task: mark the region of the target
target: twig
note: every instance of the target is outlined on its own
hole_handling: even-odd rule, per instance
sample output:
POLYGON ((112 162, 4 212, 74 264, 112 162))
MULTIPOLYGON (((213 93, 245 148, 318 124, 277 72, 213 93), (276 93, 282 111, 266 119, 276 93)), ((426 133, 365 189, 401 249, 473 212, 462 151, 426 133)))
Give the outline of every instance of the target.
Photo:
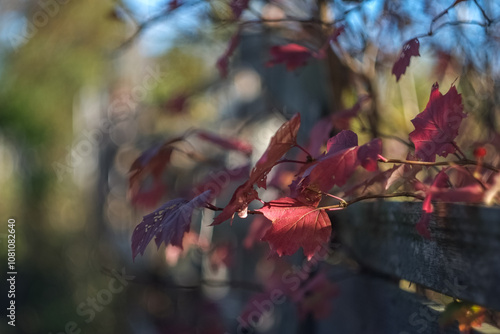
MULTIPOLYGON (((384 163, 394 163, 414 165, 431 166, 445 166, 460 165, 462 166, 473 165, 475 166, 479 164, 477 161, 470 160, 468 159, 464 159, 456 161, 429 162, 419 161, 415 161, 395 159, 388 159, 384 160, 380 159, 377 161, 384 163)), ((482 163, 482 167, 493 171, 499 173, 500 169, 497 168, 489 164, 482 163)))

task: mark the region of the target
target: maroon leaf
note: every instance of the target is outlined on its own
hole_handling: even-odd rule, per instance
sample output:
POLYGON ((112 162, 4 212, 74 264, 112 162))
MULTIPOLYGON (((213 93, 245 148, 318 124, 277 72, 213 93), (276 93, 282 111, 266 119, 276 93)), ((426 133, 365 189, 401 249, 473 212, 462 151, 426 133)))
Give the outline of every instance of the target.
POLYGON ((219 71, 220 75, 222 78, 226 78, 228 74, 229 60, 229 59, 233 54, 237 47, 239 43, 240 37, 239 39, 240 30, 238 30, 232 37, 225 52, 218 59, 216 63, 216 66, 219 71))
POLYGON ((164 107, 166 111, 171 112, 178 114, 183 113, 186 109, 188 104, 186 100, 190 97, 184 94, 180 94, 175 96, 169 100, 164 104, 164 107))
POLYGON ((448 187, 449 182, 449 178, 445 172, 445 168, 436 175, 436 176, 432 184, 428 189, 425 199, 424 199, 422 208, 423 212, 422 216, 415 226, 417 230, 424 238, 430 239, 431 236, 428 227, 433 209, 432 201, 433 191, 438 188, 444 188, 448 187))
POLYGON ((163 172, 170 161, 171 155, 173 148, 170 144, 183 140, 182 136, 168 141, 161 145, 156 146, 145 151, 133 162, 129 173, 129 195, 133 204, 141 205, 145 204, 149 207, 154 207, 165 193, 165 188, 157 184, 162 182, 161 177, 163 172), (148 179, 155 184, 149 187, 150 190, 144 191, 143 183, 148 179), (148 198, 142 199, 141 197, 145 196, 148 198))
POLYGON ((444 157, 455 152, 456 150, 454 139, 458 136, 459 129, 462 119, 467 116, 463 111, 462 98, 453 85, 444 96, 439 92, 439 86, 436 82, 432 88, 430 99, 425 109, 412 120, 415 130, 409 134, 410 139, 415 145, 416 156, 423 161, 434 162, 437 154, 444 157))
POLYGON ((256 183, 258 187, 266 188, 266 181, 267 175, 276 164, 290 149, 296 145, 297 135, 301 121, 300 114, 297 113, 288 121, 282 125, 271 139, 269 144, 266 150, 262 156, 257 162, 250 175, 250 183, 256 183))
POLYGON ((269 243, 272 250, 276 251, 279 256, 294 254, 301 246, 307 259, 311 259, 322 243, 326 243, 329 239, 331 232, 331 223, 325 210, 303 204, 292 198, 288 197, 266 203, 259 211, 263 213, 265 217, 272 221, 272 226, 266 233, 263 239, 269 243))
POLYGON ((310 57, 314 57, 318 58, 320 54, 315 54, 305 47, 297 44, 292 43, 287 45, 275 46, 271 47, 270 51, 272 59, 267 62, 265 66, 271 67, 278 64, 285 63, 287 71, 292 71, 299 67, 305 66, 310 57))
POLYGON ((364 96, 360 96, 358 100, 354 106, 348 109, 343 110, 338 112, 335 112, 332 116, 332 121, 334 127, 340 130, 346 130, 350 127, 350 123, 351 119, 357 116, 363 104, 371 98, 365 94, 364 96))
POLYGON ((234 19, 237 20, 240 18, 244 10, 248 8, 249 0, 231 0, 230 5, 231 11, 232 9, 234 19))
POLYGON ((248 164, 234 169, 224 169, 215 172, 211 172, 194 188, 193 193, 197 195, 209 190, 211 191, 211 193, 209 201, 219 196, 233 181, 248 177, 250 169, 248 164))
POLYGON ((330 133, 333 127, 331 117, 326 117, 321 119, 315 124, 311 130, 310 135, 309 142, 307 146, 307 151, 311 153, 314 157, 322 153, 321 149, 330 137, 330 133))
POLYGON ((348 148, 354 147, 358 145, 358 137, 353 131, 349 130, 344 130, 334 136, 330 138, 327 143, 327 151, 329 155, 331 155, 338 152, 348 148))
POLYGON ((252 248, 254 244, 262 239, 267 231, 271 226, 271 221, 266 218, 262 215, 258 215, 251 221, 250 227, 245 238, 243 242, 244 248, 248 249, 252 248))
POLYGON ((198 131, 197 136, 204 140, 208 141, 221 147, 229 150, 233 150, 240 151, 250 156, 252 152, 252 145, 249 143, 243 140, 235 138, 231 138, 227 137, 225 138, 215 134, 204 131, 198 131))
POLYGON ((415 38, 406 42, 403 46, 403 48, 400 54, 399 58, 395 63, 392 69, 392 74, 396 75, 396 80, 399 81, 401 75, 405 73, 408 66, 409 66, 411 57, 414 56, 420 56, 419 51, 419 40, 415 38))
POLYGON ((302 286, 298 290, 293 293, 292 298, 293 301, 298 304, 299 317, 304 318, 311 313, 315 319, 323 319, 329 317, 332 309, 332 299, 338 295, 339 290, 337 285, 329 281, 324 271, 322 271, 310 279, 302 286))
POLYGON ((357 157, 361 164, 366 170, 370 171, 374 171, 378 170, 378 157, 382 152, 382 141, 378 138, 376 138, 364 145, 363 145, 358 149, 357 153, 357 157))
POLYGON ((155 242, 158 248, 162 243, 174 245, 182 249, 182 240, 185 233, 189 231, 193 211, 205 204, 210 195, 209 190, 189 201, 182 199, 175 199, 167 202, 154 212, 144 216, 140 224, 134 230, 131 241, 133 260, 140 253, 142 256, 151 239, 156 236, 155 242))
POLYGON ((377 186, 378 185, 380 189, 378 193, 383 193, 387 189, 387 185, 393 174, 399 167, 398 165, 394 165, 393 167, 389 169, 382 172, 377 173, 370 178, 365 180, 364 181, 353 186, 344 192, 344 196, 351 196, 356 193, 357 195, 361 195, 365 194, 368 189, 373 186, 377 186))
POLYGON ((235 213, 239 213, 244 216, 248 208, 249 203, 258 198, 258 194, 252 185, 256 184, 262 188, 266 188, 266 183, 267 175, 286 152, 296 145, 296 139, 298 130, 300 126, 300 114, 297 113, 294 117, 280 127, 271 139, 268 147, 262 156, 258 161, 252 170, 248 181, 238 187, 234 193, 229 203, 215 219, 212 225, 217 225, 229 219, 233 219, 235 213))
POLYGON ((248 181, 238 187, 234 193, 230 201, 224 208, 222 212, 216 217, 211 225, 217 225, 231 218, 231 224, 235 213, 240 212, 246 212, 250 203, 254 200, 258 199, 258 195, 256 191, 253 187, 253 184, 248 181))
POLYGON ((166 194, 166 186, 160 181, 152 181, 153 183, 150 188, 146 188, 146 186, 142 185, 130 192, 130 200, 132 204, 137 207, 148 208, 155 207, 158 203, 161 198, 166 194))
POLYGON ((359 161, 357 157, 357 147, 350 147, 334 154, 328 154, 320 158, 314 165, 310 167, 302 174, 302 178, 304 178, 303 185, 306 188, 323 192, 328 192, 334 185, 342 186, 346 183, 348 178, 354 173, 355 167, 359 165, 359 161))
MULTIPOLYGON (((396 169, 387 181, 386 188, 386 191, 392 187, 392 191, 396 190, 403 185, 408 188, 408 186, 413 186, 416 181, 421 182, 416 179, 416 175, 422 170, 422 166, 406 164, 400 165, 395 165, 396 169)), ((415 157, 410 153, 406 156, 406 160, 411 161, 415 160, 415 157)), ((413 191, 416 189, 409 189, 408 190, 413 191)))

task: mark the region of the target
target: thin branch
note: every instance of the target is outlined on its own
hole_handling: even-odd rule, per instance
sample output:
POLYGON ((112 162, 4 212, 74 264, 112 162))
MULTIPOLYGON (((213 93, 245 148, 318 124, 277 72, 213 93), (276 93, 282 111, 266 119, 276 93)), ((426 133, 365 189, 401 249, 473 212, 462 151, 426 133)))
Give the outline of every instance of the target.
POLYGON ((292 163, 305 164, 309 162, 307 161, 293 160, 289 159, 283 159, 275 163, 275 166, 282 163, 292 163))
POLYGON ((458 153, 460 153, 462 155, 462 159, 466 160, 467 158, 466 156, 456 143, 453 140, 452 145, 454 146, 458 153))
POLYGON ((482 7, 478 2, 477 0, 474 0, 474 2, 481 12, 483 16, 486 20, 488 23, 488 25, 491 25, 493 21, 492 21, 486 13, 484 9, 482 7))
POLYGON ((312 155, 304 148, 300 145, 299 144, 295 144, 295 147, 299 148, 301 150, 305 153, 306 153, 307 157, 310 157, 312 160, 312 155))
MULTIPOLYGON (((225 209, 220 207, 215 206, 210 203, 206 202, 208 203, 205 203, 205 208, 206 208, 213 211, 222 211, 225 209)), ((254 210, 248 210, 247 213, 250 214, 263 214, 262 212, 254 210)))
POLYGON ((330 210, 333 209, 342 209, 347 207, 355 203, 366 200, 373 199, 391 198, 402 197, 410 197, 418 199, 423 201, 424 197, 420 195, 412 193, 406 192, 401 192, 399 193, 389 194, 385 194, 369 195, 363 196, 335 205, 328 206, 317 208, 320 209, 330 210))
MULTIPOLYGON (((430 162, 419 161, 415 161, 395 159, 390 159, 384 160, 380 159, 377 161, 384 163, 394 163, 414 165, 431 166, 447 166, 460 165, 462 166, 473 165, 475 166, 479 164, 479 162, 467 159, 455 161, 430 162)), ((499 173, 500 169, 497 168, 489 164, 482 163, 482 167, 493 171, 499 173)))

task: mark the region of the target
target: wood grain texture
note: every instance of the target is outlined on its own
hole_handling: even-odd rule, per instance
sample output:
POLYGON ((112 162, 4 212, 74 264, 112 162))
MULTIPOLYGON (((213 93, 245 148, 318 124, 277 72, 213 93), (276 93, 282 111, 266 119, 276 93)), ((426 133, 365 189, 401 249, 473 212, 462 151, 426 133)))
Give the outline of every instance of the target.
POLYGON ((496 310, 500 310, 500 209, 456 204, 437 204, 430 225, 432 240, 426 240, 416 232, 415 226, 421 215, 421 203, 376 201, 355 204, 340 212, 338 211, 330 215, 341 240, 360 264, 366 267, 394 277, 403 278, 444 294, 475 303, 496 310))
MULTIPOLYGON (((318 333, 341 334, 423 334, 459 334, 458 323, 455 322, 446 327, 440 327, 439 322, 440 316, 444 309, 442 305, 426 300, 422 297, 402 290, 395 284, 382 279, 360 274, 339 283, 339 296, 333 300, 333 310, 329 320, 318 323, 318 333)), ((500 330, 483 323, 482 327, 474 329, 471 333, 478 334, 499 334, 500 330)))

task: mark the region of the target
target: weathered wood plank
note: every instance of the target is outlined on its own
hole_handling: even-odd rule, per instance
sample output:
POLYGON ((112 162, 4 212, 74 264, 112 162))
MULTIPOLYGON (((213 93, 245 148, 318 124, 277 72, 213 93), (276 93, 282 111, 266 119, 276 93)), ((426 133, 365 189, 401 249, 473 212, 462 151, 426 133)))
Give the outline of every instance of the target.
MULTIPOLYGON (((358 275, 339 283, 340 295, 334 299, 332 315, 328 320, 319 323, 318 333, 341 334, 347 333, 352 334, 418 334, 422 333, 433 334, 459 334, 458 326, 456 322, 445 328, 439 326, 440 313, 444 310, 443 306, 427 300, 420 296, 399 289, 397 285, 387 281, 365 275, 358 275)), ((500 334, 499 330, 486 324, 472 332, 476 334, 500 334)))
POLYGON ((341 212, 334 212, 332 216, 342 242, 351 250, 356 259, 363 265, 386 274, 406 279, 447 295, 473 302, 500 311, 500 210, 496 208, 450 204, 437 204, 430 225, 432 240, 426 240, 416 232, 415 226, 421 215, 421 203, 376 201, 367 203, 358 203, 341 212))

